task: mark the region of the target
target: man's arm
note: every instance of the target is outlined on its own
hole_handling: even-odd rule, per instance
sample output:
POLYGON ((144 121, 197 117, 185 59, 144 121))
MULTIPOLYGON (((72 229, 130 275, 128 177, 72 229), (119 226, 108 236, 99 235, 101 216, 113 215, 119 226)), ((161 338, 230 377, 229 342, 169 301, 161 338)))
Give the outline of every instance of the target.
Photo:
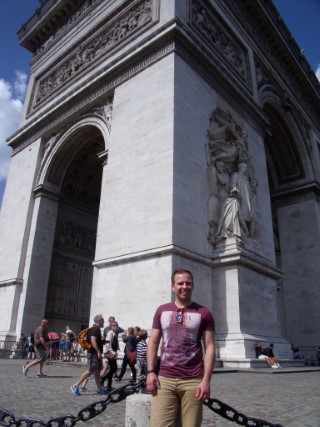
POLYGON ((97 344, 97 337, 93 336, 91 336, 91 343, 92 347, 96 350, 98 358, 99 359, 103 358, 102 357, 102 354, 97 344))
MULTIPOLYGON (((161 338, 161 330, 157 329, 152 329, 150 338, 148 343, 147 356, 147 371, 154 371, 156 367, 158 349, 161 338)), ((160 383, 157 376, 156 372, 152 372, 147 374, 147 388, 153 396, 157 394, 157 389, 160 388, 160 383)))
POLYGON ((210 397, 210 384, 211 378, 215 364, 216 357, 215 344, 215 336, 213 331, 203 331, 203 339, 205 348, 204 367, 204 373, 203 378, 201 382, 198 386, 196 392, 196 396, 198 400, 204 400, 210 397))

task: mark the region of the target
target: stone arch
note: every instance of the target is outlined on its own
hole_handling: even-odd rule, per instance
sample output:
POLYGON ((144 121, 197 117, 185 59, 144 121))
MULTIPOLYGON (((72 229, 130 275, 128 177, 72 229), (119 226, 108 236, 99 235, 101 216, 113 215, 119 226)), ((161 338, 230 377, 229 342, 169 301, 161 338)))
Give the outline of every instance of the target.
POLYGON ((291 342, 295 341, 295 331, 290 320, 298 311, 293 302, 292 295, 304 286, 304 282, 295 272, 295 265, 293 253, 293 249, 299 246, 303 240, 305 231, 299 226, 303 220, 303 213, 307 213, 305 188, 313 174, 313 168, 308 147, 306 136, 303 132, 304 123, 301 115, 295 108, 287 95, 281 97, 269 88, 263 94, 263 111, 270 125, 266 132, 265 143, 271 202, 276 266, 282 270, 283 276, 278 282, 277 303, 282 336, 291 342))
POLYGON ((44 154, 37 180, 37 185, 43 185, 53 190, 58 190, 64 178, 64 174, 69 163, 73 156, 75 156, 78 149, 85 145, 87 140, 92 140, 98 135, 102 136, 104 145, 103 149, 99 155, 106 158, 107 157, 109 142, 109 129, 105 121, 97 115, 93 114, 84 117, 79 121, 70 125, 60 134, 51 136, 46 142, 44 149, 44 154))
POLYGON ((45 317, 49 319, 51 327, 58 331, 63 331, 66 324, 76 332, 89 323, 90 307, 93 272, 92 263, 94 259, 103 167, 107 160, 109 131, 101 118, 91 115, 84 118, 80 121, 69 126, 66 130, 47 145, 45 153, 46 158, 39 175, 39 186, 55 192, 57 199, 56 219, 45 309, 45 317))

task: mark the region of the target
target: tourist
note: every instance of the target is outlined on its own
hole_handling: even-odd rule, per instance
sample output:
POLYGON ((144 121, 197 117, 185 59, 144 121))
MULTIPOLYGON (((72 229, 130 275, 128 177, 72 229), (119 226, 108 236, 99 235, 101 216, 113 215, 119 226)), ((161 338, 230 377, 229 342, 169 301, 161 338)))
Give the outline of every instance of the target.
POLYGON ((47 349, 46 351, 46 346, 49 339, 47 329, 48 331, 48 320, 42 319, 40 326, 36 330, 34 336, 34 341, 35 353, 36 359, 34 360, 28 365, 28 361, 23 367, 23 373, 26 377, 29 369, 34 366, 38 365, 38 372, 37 377, 47 377, 43 372, 43 366, 46 360, 47 354, 46 356, 47 349))
POLYGON ((104 395, 108 394, 107 390, 101 385, 100 372, 102 369, 102 360, 103 344, 104 342, 101 335, 101 329, 104 325, 103 315, 99 314, 94 317, 94 324, 88 331, 87 338, 92 347, 87 350, 87 369, 80 377, 76 383, 71 386, 71 390, 74 395, 80 395, 81 391, 80 386, 84 387, 85 380, 90 377, 90 375, 94 374, 98 394, 104 395))
POLYGON ((214 321, 211 313, 207 308, 192 301, 192 294, 194 287, 192 272, 179 268, 173 274, 171 280, 171 288, 175 296, 175 301, 159 306, 154 317, 150 339, 148 344, 147 361, 147 388, 153 396, 151 402, 151 427, 164 427, 174 424, 179 407, 181 407, 182 427, 201 427, 203 400, 210 398, 210 383, 215 361, 214 321), (162 338, 159 377, 156 370, 158 348, 162 338), (203 346, 206 350, 203 358, 203 346))

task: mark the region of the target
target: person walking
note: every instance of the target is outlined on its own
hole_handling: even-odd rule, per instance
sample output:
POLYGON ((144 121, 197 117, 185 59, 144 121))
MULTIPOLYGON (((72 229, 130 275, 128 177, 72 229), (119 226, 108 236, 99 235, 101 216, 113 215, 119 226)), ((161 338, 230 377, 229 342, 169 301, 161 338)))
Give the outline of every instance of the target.
POLYGON ((27 341, 27 337, 23 334, 25 333, 21 333, 21 335, 19 339, 19 345, 21 353, 22 360, 23 359, 27 358, 26 357, 27 341))
POLYGON ((38 372, 37 377, 44 377, 48 376, 43 373, 43 366, 46 360, 47 354, 46 345, 49 340, 48 333, 48 319, 42 319, 40 326, 36 330, 34 334, 34 341, 35 353, 36 359, 34 360, 28 365, 28 361, 23 367, 23 373, 26 377, 29 369, 34 366, 38 365, 38 372))
POLYGON ((126 372, 127 364, 130 368, 132 373, 132 382, 136 382, 136 370, 135 366, 136 362, 136 348, 138 340, 134 334, 134 328, 129 326, 127 333, 122 334, 122 339, 125 344, 123 361, 122 363, 121 370, 119 376, 115 377, 115 381, 120 381, 126 372))
POLYGON ((101 375, 101 382, 103 386, 105 380, 107 380, 107 390, 112 392, 112 381, 114 373, 117 371, 117 360, 118 342, 118 338, 116 332, 117 324, 113 323, 111 326, 112 329, 109 331, 106 337, 105 354, 106 359, 109 366, 109 370, 103 375, 101 375))
POLYGON ((215 348, 214 319, 209 309, 192 301, 192 294, 194 287, 193 276, 190 271, 183 269, 176 269, 172 275, 171 280, 171 288, 175 296, 175 301, 159 306, 154 316, 151 334, 148 345, 147 358, 147 389, 153 396, 151 400, 151 427, 174 427, 179 407, 181 407, 181 419, 183 427, 200 427, 202 419, 202 401, 210 397, 210 382, 215 362, 215 348), (156 372, 157 354, 161 338, 160 367, 159 373, 156 372), (206 350, 203 358, 203 348, 206 350))
POLYGON ((97 388, 97 394, 105 395, 109 392, 101 385, 100 372, 102 368, 102 361, 103 345, 104 341, 101 335, 101 329, 104 325, 104 320, 103 315, 99 314, 94 317, 94 325, 88 330, 87 339, 92 347, 87 350, 87 369, 80 377, 77 382, 70 387, 73 394, 76 395, 80 395, 81 391, 80 387, 84 384, 86 379, 90 377, 90 375, 94 375, 97 388))

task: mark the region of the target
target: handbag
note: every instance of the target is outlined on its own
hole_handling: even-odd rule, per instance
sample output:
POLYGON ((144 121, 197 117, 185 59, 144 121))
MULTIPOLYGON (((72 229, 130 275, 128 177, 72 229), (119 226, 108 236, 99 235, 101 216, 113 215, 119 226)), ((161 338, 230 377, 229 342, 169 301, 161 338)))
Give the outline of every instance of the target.
POLYGON ((105 354, 106 359, 111 360, 116 359, 116 353, 114 351, 110 350, 108 350, 105 354))
POLYGON ((137 353, 136 349, 135 351, 126 350, 126 353, 129 360, 129 362, 131 365, 135 365, 137 362, 137 353))

